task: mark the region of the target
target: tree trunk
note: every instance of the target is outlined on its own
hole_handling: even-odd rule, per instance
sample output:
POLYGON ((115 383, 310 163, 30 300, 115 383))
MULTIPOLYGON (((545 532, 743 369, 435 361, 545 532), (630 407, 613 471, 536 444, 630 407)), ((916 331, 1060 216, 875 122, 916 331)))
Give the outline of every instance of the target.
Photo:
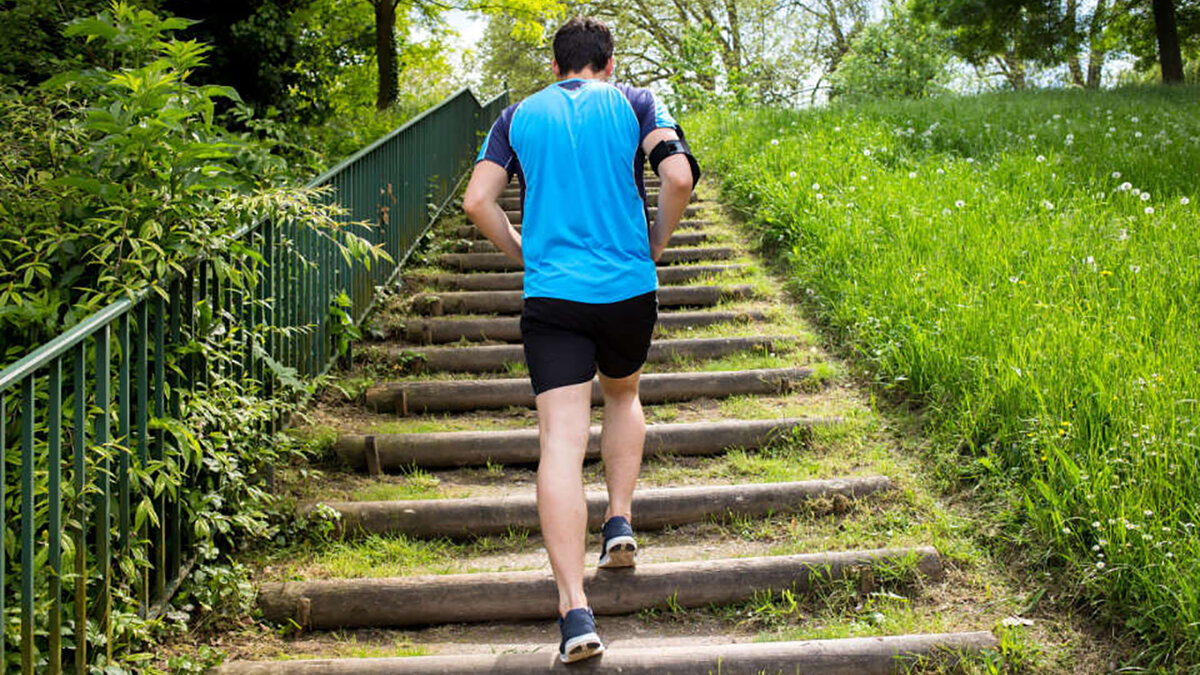
POLYGON ((399 72, 395 36, 395 29, 397 0, 371 0, 375 13, 376 42, 378 74, 377 110, 384 110, 396 104, 398 97, 398 80, 399 72))
POLYGON ((1089 29, 1089 56, 1087 74, 1085 86, 1090 89, 1096 89, 1100 86, 1102 75, 1102 70, 1107 53, 1102 45, 1104 36, 1106 0, 1099 0, 1093 14, 1089 29))
POLYGON ((1069 51, 1068 60, 1068 67, 1072 83, 1076 86, 1082 87, 1085 83, 1080 57, 1081 42, 1078 32, 1078 23, 1077 19, 1078 7, 1078 0, 1067 0, 1066 4, 1064 28, 1068 36, 1067 47, 1069 51))
POLYGON ((1012 88, 1017 91, 1025 90, 1026 86, 1026 75, 1024 65, 1020 59, 1014 52, 1010 50, 1001 56, 995 58, 1003 74, 1012 88))
POLYGON ((1180 84, 1184 81, 1182 60, 1177 28, 1174 4, 1173 0, 1152 0, 1162 77, 1163 84, 1180 84))

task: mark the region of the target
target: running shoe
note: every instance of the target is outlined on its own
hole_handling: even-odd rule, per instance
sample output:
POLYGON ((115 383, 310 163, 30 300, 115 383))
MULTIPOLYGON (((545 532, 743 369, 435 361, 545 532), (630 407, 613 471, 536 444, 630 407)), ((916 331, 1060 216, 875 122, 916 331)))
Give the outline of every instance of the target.
POLYGON ((622 516, 614 516, 604 523, 602 527, 603 543, 598 567, 604 569, 608 568, 631 567, 635 565, 637 547, 632 528, 628 520, 622 516))
POLYGON ((576 608, 568 611, 565 616, 559 618, 559 625, 562 638, 559 657, 564 664, 579 661, 600 654, 604 651, 604 646, 596 632, 594 617, 590 608, 576 608))

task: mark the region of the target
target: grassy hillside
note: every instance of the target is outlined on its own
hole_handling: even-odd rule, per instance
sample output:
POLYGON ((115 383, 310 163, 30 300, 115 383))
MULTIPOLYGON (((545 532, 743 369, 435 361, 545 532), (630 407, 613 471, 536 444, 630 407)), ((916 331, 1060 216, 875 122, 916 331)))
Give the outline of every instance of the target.
POLYGON ((1047 571, 1048 598, 1087 605, 1136 634, 1148 644, 1144 664, 1186 668, 1200 661, 1200 438, 1200 88, 1002 95, 809 111, 719 110, 693 115, 686 124, 706 169, 722 175, 727 199, 745 210, 767 247, 781 253, 796 284, 839 344, 850 350, 876 382, 924 403, 939 455, 933 459, 964 489, 981 485, 996 517, 997 551, 1016 552, 1031 572, 1047 571))

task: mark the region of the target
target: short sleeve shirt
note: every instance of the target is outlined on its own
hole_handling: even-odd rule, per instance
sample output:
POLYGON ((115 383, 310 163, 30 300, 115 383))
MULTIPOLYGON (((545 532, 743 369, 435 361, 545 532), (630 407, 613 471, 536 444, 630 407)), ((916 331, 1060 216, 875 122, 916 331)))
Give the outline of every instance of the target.
POLYGON ((489 132, 476 161, 492 161, 518 177, 521 185, 524 297, 546 297, 590 303, 612 303, 656 290, 657 270, 650 253, 641 143, 655 128, 677 128, 667 109, 647 90, 591 79, 570 79, 555 83, 504 110, 489 132))

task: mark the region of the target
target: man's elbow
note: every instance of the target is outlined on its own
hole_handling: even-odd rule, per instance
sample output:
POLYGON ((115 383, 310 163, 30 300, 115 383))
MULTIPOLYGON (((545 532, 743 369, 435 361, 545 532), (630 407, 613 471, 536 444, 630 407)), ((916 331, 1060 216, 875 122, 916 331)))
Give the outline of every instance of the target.
POLYGON ((665 166, 660 176, 664 189, 679 194, 690 194, 695 187, 690 166, 685 159, 680 156, 681 162, 672 162, 670 166, 665 166))
POLYGON ((463 201, 463 210, 471 220, 476 221, 487 209, 490 200, 480 195, 471 193, 469 190, 464 196, 463 201))

